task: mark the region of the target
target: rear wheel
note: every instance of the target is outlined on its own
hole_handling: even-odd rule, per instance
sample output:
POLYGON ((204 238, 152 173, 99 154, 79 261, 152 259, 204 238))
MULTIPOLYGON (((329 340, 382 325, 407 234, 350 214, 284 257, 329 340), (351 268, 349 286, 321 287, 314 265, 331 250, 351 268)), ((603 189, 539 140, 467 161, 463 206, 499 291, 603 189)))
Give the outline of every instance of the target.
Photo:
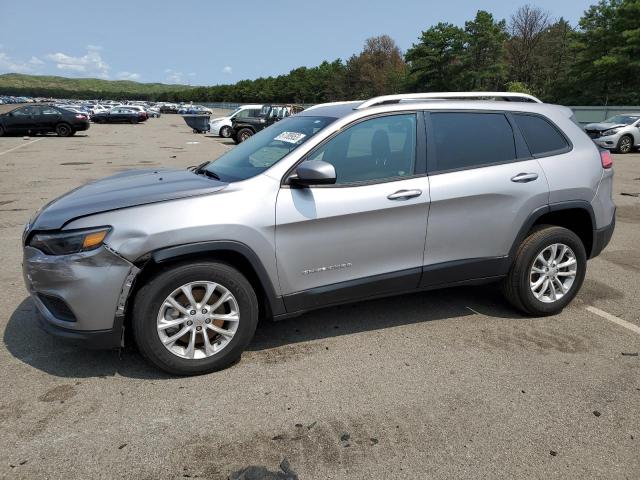
POLYGON ((505 296, 513 306, 530 315, 541 316, 559 313, 575 296, 581 287, 586 273, 586 253, 582 242, 576 234, 565 228, 546 225, 536 229, 523 241, 518 250, 509 273, 502 286, 505 296))
POLYGON ((227 126, 223 126, 219 131, 219 136, 223 138, 229 138, 231 135, 231 128, 227 126))
POLYGON ((4 135, 5 131, 3 126, 1 124, 0 126, 0 137, 4 135))
POLYGON ((181 264, 163 272, 141 288, 136 297, 133 313, 133 331, 136 342, 142 354, 158 367, 172 374, 183 375, 197 375, 225 368, 237 360, 252 338, 258 321, 258 302, 254 291, 244 276, 234 268, 226 264, 209 262, 198 262, 181 264))
POLYGON ((616 149, 618 153, 625 154, 630 153, 633 147, 633 140, 631 136, 629 135, 625 135, 621 137, 619 141, 616 149))
POLYGON ((60 137, 67 137, 71 135, 73 130, 70 126, 70 125, 62 123, 63 124, 58 124, 56 127, 56 134, 60 137))
POLYGON ((253 131, 247 128, 244 128, 239 131, 237 135, 238 143, 241 143, 245 141, 253 135, 253 131))

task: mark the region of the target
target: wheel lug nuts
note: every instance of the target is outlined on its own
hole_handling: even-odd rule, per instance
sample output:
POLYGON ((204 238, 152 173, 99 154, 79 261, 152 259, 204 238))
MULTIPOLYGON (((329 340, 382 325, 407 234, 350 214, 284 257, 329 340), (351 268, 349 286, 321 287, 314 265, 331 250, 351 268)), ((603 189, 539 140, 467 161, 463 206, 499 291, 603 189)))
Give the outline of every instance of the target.
POLYGON ((188 326, 190 326, 194 323, 190 320, 186 322, 188 326))
POLYGON ((197 326, 196 329, 198 331, 199 331, 203 328, 201 326, 197 326))
POLYGON ((205 318, 205 323, 209 324, 211 321, 211 320, 207 318, 206 320, 205 318))
POLYGON ((197 312, 195 310, 191 310, 190 313, 190 315, 196 315, 197 312))
POLYGON ((202 313, 205 314, 207 313, 207 309, 202 309, 202 313))

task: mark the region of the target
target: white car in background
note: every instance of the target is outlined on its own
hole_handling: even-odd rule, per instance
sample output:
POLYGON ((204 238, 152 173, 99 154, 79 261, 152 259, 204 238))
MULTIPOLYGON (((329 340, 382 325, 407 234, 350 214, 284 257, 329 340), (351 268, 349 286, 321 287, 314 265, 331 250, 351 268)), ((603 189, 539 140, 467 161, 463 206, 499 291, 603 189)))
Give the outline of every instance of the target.
POLYGON ((253 117, 259 114, 263 105, 259 104, 251 104, 247 105, 242 105, 235 110, 228 116, 215 118, 210 120, 210 133, 225 138, 229 138, 231 134, 232 119, 237 118, 253 117))

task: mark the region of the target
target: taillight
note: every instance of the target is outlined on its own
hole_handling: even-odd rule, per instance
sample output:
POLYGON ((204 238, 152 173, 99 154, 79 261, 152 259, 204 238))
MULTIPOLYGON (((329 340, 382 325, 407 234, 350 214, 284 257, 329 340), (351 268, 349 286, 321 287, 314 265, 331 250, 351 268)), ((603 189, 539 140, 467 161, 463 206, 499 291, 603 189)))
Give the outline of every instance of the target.
POLYGON ((77 114, 76 113, 75 118, 80 119, 85 119, 87 118, 86 115, 81 114, 77 114))
POLYGON ((613 163, 613 158, 610 151, 608 150, 601 150, 600 152, 602 167, 605 169, 609 169, 612 167, 613 163))

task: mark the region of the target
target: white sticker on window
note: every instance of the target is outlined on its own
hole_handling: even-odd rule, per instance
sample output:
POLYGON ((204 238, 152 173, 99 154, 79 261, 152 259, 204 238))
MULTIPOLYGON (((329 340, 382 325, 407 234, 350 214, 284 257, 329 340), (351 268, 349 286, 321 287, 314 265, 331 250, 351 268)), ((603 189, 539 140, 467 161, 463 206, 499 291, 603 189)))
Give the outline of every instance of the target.
POLYGON ((301 133, 297 132, 283 132, 273 139, 275 140, 294 144, 306 137, 306 134, 301 133))

